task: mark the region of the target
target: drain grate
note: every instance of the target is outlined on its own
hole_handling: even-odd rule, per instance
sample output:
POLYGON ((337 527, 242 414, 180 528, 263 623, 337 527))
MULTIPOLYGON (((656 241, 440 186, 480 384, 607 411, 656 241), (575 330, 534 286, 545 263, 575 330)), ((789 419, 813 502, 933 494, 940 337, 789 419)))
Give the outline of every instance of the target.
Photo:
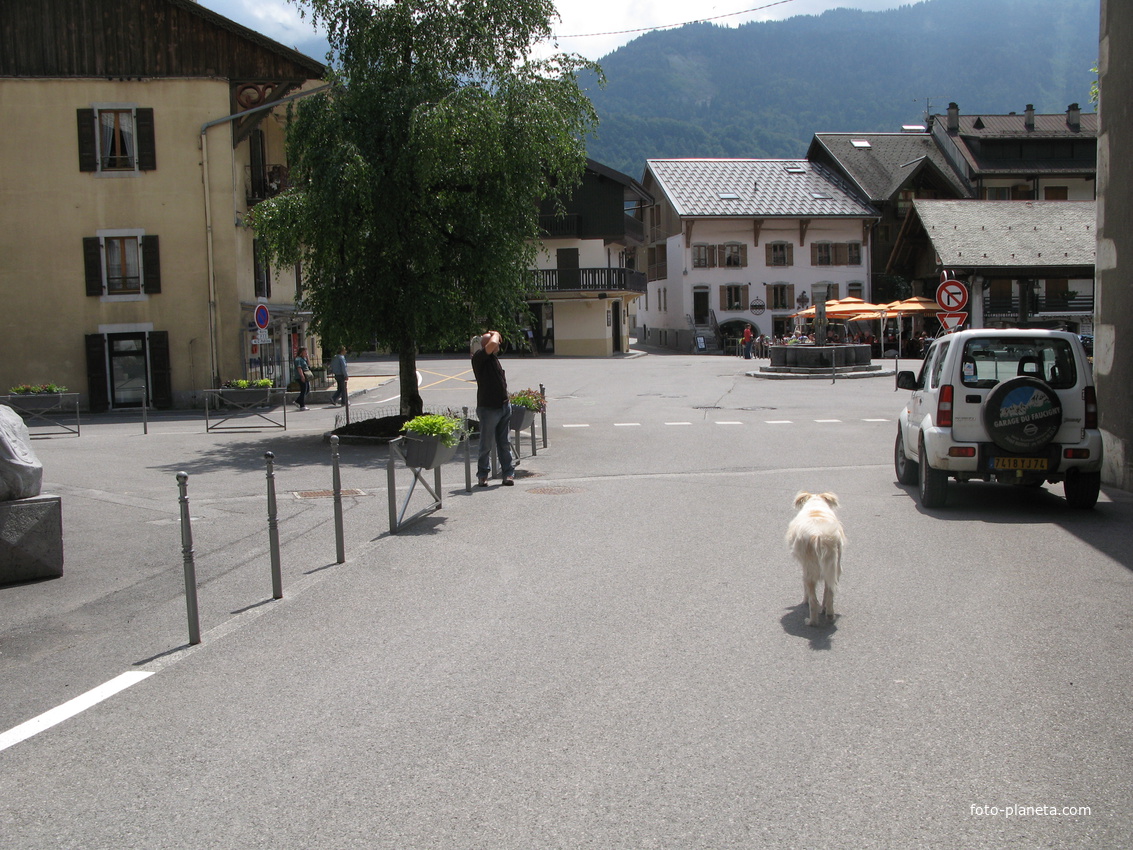
MULTIPOLYGON (((303 499, 333 498, 334 494, 334 490, 313 490, 311 491, 293 491, 294 498, 303 499)), ((365 491, 357 489, 346 489, 340 491, 342 496, 362 496, 366 495, 365 491)))
POLYGON ((582 492, 581 488, 565 487, 536 487, 527 489, 526 492, 541 495, 567 495, 582 492))

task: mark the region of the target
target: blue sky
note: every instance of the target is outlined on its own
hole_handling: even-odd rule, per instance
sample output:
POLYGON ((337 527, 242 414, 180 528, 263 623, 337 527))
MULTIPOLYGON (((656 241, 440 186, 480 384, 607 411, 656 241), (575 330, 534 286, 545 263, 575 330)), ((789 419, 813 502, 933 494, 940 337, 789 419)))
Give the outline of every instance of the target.
MULTIPOLYGON (((805 14, 814 15, 835 8, 846 7, 874 11, 915 4, 925 0, 717 0, 704 4, 692 4, 684 0, 560 0, 556 5, 562 21, 556 29, 559 49, 598 59, 641 34, 630 30, 681 24, 692 20, 714 18, 717 24, 731 26, 757 20, 775 20, 805 14)), ((319 45, 319 36, 300 18, 298 6, 288 0, 197 0, 204 6, 288 46, 297 48, 322 61, 325 48, 319 45)))

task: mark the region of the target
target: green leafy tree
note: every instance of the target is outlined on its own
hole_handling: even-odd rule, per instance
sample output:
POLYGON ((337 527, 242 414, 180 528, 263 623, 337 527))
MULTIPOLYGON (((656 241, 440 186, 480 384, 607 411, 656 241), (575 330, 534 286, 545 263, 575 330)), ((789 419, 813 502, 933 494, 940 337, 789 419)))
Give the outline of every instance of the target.
POLYGON ((325 26, 331 48, 328 90, 297 101, 289 116, 287 148, 292 188, 255 209, 254 223, 270 254, 281 264, 303 263, 306 306, 312 311, 314 329, 327 340, 373 341, 399 354, 402 414, 417 415, 424 409, 415 379, 417 351, 451 345, 488 325, 514 334, 532 284, 540 202, 569 193, 580 180, 585 164, 585 137, 593 131, 597 118, 577 79, 580 70, 599 70, 581 57, 560 54, 536 59, 535 48, 550 37, 554 5, 545 0, 295 0, 315 23, 325 26))

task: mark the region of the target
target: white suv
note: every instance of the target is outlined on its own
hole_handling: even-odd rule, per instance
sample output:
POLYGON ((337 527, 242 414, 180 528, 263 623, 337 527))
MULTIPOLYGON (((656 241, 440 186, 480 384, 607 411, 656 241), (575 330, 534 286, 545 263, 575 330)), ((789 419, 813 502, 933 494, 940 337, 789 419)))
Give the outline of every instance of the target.
POLYGON ((1074 508, 1093 508, 1099 495, 1102 446, 1091 368, 1079 338, 1073 333, 1043 330, 981 329, 957 332, 935 340, 926 353, 920 373, 899 372, 897 386, 914 392, 900 415, 894 457, 896 475, 901 484, 917 484, 920 503, 927 508, 941 507, 946 503, 948 477, 960 481, 981 480, 1032 486, 1062 481, 1067 502, 1074 508))

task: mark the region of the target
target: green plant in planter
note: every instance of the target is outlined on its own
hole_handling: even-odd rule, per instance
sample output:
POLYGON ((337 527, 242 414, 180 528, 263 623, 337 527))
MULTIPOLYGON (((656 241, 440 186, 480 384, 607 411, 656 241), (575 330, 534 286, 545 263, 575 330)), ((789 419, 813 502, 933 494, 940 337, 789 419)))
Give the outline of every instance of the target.
POLYGON ((9 393, 13 395, 52 394, 61 394, 67 392, 67 387, 51 383, 39 384, 41 385, 21 384, 10 388, 9 393))
POLYGON ((509 400, 512 405, 526 408, 537 413, 543 413, 546 409, 546 399, 544 394, 534 389, 528 388, 509 394, 509 400))
POLYGON ((221 385, 221 389, 248 389, 252 388, 261 389, 271 388, 273 385, 273 380, 264 378, 266 379, 232 379, 225 382, 221 385))
POLYGON ((465 432, 465 425, 460 418, 442 414, 424 414, 411 419, 402 426, 401 431, 407 433, 419 436, 429 436, 437 438, 440 442, 449 447, 457 445, 463 437, 465 432))

